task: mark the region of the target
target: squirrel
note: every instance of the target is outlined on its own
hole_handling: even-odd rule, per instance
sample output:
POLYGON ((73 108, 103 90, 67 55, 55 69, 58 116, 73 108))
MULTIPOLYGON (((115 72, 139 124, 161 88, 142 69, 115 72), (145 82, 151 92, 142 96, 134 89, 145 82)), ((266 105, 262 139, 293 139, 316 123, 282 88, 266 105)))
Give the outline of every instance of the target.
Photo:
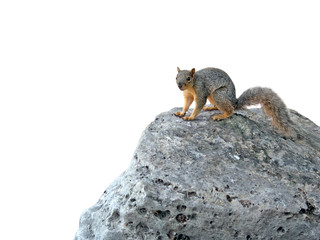
POLYGON ((285 137, 296 138, 297 135, 294 129, 290 126, 292 122, 289 117, 288 111, 285 104, 282 100, 272 89, 259 87, 251 88, 242 93, 242 94, 237 100, 234 83, 228 75, 228 74, 221 70, 216 68, 207 68, 197 71, 196 72, 194 67, 191 71, 187 70, 182 70, 178 67, 178 73, 176 78, 176 82, 180 90, 183 91, 184 99, 184 106, 182 112, 176 112, 175 115, 183 118, 183 120, 191 120, 195 119, 202 109, 206 111, 215 110, 219 110, 223 113, 212 116, 212 120, 221 120, 229 117, 233 114, 235 110, 242 109, 250 105, 260 104, 266 114, 272 118, 272 124, 283 133, 284 133, 285 137), (196 105, 191 115, 189 116, 184 116, 194 100, 196 105), (214 107, 204 107, 208 99, 213 106, 214 107))

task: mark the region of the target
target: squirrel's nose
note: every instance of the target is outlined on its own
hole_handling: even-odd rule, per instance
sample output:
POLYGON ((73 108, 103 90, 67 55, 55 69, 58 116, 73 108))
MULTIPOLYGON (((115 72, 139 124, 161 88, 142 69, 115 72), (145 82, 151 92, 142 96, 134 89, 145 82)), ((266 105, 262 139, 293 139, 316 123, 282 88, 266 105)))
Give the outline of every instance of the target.
POLYGON ((182 83, 178 83, 178 86, 180 90, 182 87, 182 83))

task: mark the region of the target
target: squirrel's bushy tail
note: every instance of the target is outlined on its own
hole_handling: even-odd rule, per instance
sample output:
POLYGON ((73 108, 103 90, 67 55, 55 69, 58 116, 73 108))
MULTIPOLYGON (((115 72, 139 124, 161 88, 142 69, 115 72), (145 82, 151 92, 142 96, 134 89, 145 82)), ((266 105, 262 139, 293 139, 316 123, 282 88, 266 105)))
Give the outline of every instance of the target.
POLYGON ((275 127, 279 129, 288 135, 293 135, 292 128, 290 127, 291 121, 285 104, 282 100, 272 89, 259 87, 254 87, 256 88, 251 88, 245 91, 238 99, 236 109, 240 109, 246 106, 260 104, 264 111, 268 116, 272 118, 272 123, 275 127))

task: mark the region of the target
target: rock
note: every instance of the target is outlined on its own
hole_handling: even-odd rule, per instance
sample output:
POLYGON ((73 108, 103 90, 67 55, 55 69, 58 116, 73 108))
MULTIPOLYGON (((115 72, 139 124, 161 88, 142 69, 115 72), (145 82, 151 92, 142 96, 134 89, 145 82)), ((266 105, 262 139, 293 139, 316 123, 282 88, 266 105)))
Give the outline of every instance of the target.
POLYGON ((168 112, 160 114, 146 129, 142 135, 129 168, 110 185, 95 205, 84 212, 80 219, 80 226, 74 240, 94 239, 100 240, 167 240, 252 239, 320 239, 320 127, 291 109, 290 116, 304 138, 300 140, 285 139, 271 127, 270 122, 259 109, 237 111, 232 117, 218 122, 211 119, 211 115, 217 112, 201 112, 193 122, 185 121, 173 115, 178 109, 173 109, 168 112))

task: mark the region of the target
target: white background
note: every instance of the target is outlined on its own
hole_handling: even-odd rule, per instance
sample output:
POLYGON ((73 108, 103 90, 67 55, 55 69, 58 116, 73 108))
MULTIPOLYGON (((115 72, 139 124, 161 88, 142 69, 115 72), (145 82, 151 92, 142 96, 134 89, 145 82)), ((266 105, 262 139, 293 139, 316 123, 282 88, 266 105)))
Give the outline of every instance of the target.
POLYGON ((319 8, 314 1, 237 1, 139 1, 85 1, 81 0, 27 1, 3 0, 0 4, 0 158, 0 233, 1 239, 73 239, 78 227, 79 218, 83 210, 95 204, 105 189, 129 164, 142 131, 159 113, 183 105, 183 98, 175 83, 176 67, 183 69, 217 67, 226 71, 234 81, 238 96, 249 87, 264 86, 274 89, 283 99, 288 107, 296 110, 320 125, 319 99, 320 21, 319 8))

